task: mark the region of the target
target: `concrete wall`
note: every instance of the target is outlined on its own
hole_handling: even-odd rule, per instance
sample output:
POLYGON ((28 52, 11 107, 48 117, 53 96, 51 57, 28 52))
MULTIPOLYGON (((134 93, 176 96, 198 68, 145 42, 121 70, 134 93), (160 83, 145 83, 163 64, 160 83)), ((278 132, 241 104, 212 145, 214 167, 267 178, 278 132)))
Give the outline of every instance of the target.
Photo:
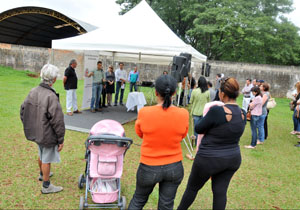
MULTIPOLYGON (((262 79, 271 84, 271 94, 275 97, 285 97, 288 91, 292 89, 295 83, 300 80, 300 67, 286 66, 261 65, 242 63, 212 61, 208 61, 211 65, 211 74, 208 80, 214 82, 217 73, 222 73, 227 77, 236 77, 242 88, 244 85, 246 78, 251 78, 262 79)), ((74 58, 77 60, 78 64, 76 71, 79 79, 82 79, 84 74, 84 51, 56 50, 46 48, 30 47, 17 45, 5 44, 0 44, 0 65, 6 66, 10 66, 16 69, 23 70, 30 70, 35 72, 39 72, 43 65, 49 62, 50 63, 56 65, 60 70, 60 79, 64 75, 64 71, 68 65, 70 60, 74 58)), ((166 70, 168 71, 170 67, 165 65, 141 64, 128 63, 124 61, 125 69, 128 73, 137 64, 141 76, 140 81, 153 81, 166 70)), ((102 60, 104 68, 107 69, 108 65, 114 65, 115 70, 118 66, 118 62, 113 62, 112 57, 102 55, 99 51, 99 60, 102 60)), ((191 71, 196 80, 198 79, 201 73, 201 65, 195 65, 191 71)))
POLYGON ((60 69, 60 78, 62 78, 64 74, 65 69, 67 68, 71 59, 76 59, 77 61, 77 65, 76 72, 79 79, 82 79, 84 74, 84 53, 83 51, 79 51, 59 50, 53 50, 50 52, 52 52, 50 60, 49 59, 50 63, 56 66, 60 69))
POLYGON ((244 86, 246 78, 251 78, 262 79, 269 83, 271 87, 270 91, 273 97, 285 97, 288 91, 294 88, 296 82, 300 81, 300 67, 288 66, 263 65, 243 63, 224 62, 216 61, 208 61, 211 65, 211 70, 212 72, 208 80, 214 81, 217 73, 223 73, 227 77, 235 77, 240 84, 241 88, 244 86))
POLYGON ((9 66, 15 69, 22 70, 29 70, 34 72, 39 73, 42 67, 49 62, 50 63, 57 66, 60 70, 60 79, 64 75, 64 71, 68 65, 71 59, 75 58, 78 62, 77 73, 79 78, 83 78, 84 58, 84 52, 80 51, 76 51, 56 50, 46 48, 34 47, 23 46, 19 45, 3 44, 0 43, 0 65, 9 66))
POLYGON ((0 65, 9 66, 16 69, 23 70, 39 71, 44 64, 48 62, 50 53, 51 53, 51 49, 34 47, 29 47, 17 45, 5 44, 1 44, 0 42, 0 65))

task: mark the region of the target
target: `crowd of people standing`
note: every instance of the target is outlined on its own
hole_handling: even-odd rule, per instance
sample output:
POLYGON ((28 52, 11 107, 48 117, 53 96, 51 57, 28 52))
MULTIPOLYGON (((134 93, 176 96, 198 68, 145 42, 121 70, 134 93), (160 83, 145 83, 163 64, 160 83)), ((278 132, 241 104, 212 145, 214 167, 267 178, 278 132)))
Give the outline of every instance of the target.
MULTIPOLYGON (((138 91, 137 85, 139 81, 139 73, 136 65, 130 73, 127 79, 127 73, 124 69, 124 63, 122 62, 119 63, 119 67, 115 72, 112 65, 109 65, 107 71, 103 70, 102 62, 98 60, 96 68, 86 72, 86 77, 92 77, 92 95, 90 107, 91 112, 94 113, 97 111, 102 111, 102 108, 106 108, 113 105, 116 106, 120 105, 123 106, 123 100, 126 83, 130 83, 130 92, 134 91, 132 90, 138 91), (112 98, 112 94, 116 94, 115 95, 113 104, 112 98)), ((75 69, 77 66, 77 61, 74 59, 72 59, 64 74, 64 80, 63 78, 64 87, 67 93, 67 115, 71 116, 74 114, 79 114, 82 112, 78 110, 76 90, 77 88, 77 75, 75 69)))
POLYGON ((247 79, 244 87, 241 92, 244 94, 243 101, 243 109, 251 115, 250 121, 251 131, 252 136, 250 145, 244 147, 248 149, 252 149, 256 148, 256 145, 262 145, 267 138, 268 134, 267 117, 270 111, 267 109, 267 105, 270 98, 269 88, 269 84, 263 80, 259 80, 253 79, 251 84, 251 79, 247 79))
MULTIPOLYGON (((200 134, 205 134, 201 142, 195 159, 192 168, 184 194, 177 209, 188 209, 193 202, 198 192, 211 177, 212 181, 213 201, 213 209, 225 209, 227 200, 227 190, 231 179, 235 172, 239 169, 241 162, 239 143, 240 138, 243 133, 246 123, 246 113, 240 109, 236 101, 239 94, 239 85, 235 78, 221 79, 217 80, 220 86, 218 93, 220 99, 225 106, 215 106, 211 107, 207 114, 203 117, 203 110, 205 105, 211 102, 209 86, 205 77, 199 77, 198 84, 192 91, 190 101, 192 106, 191 111, 195 127, 195 135, 200 134)), ((181 140, 187 135, 189 124, 189 114, 186 109, 175 107, 171 102, 171 98, 176 92, 176 80, 166 74, 161 76, 156 80, 155 85, 157 101, 157 105, 143 108, 139 111, 135 126, 136 133, 142 139, 140 164, 136 176, 136 190, 130 203, 128 209, 143 209, 155 185, 159 183, 159 194, 158 209, 173 209, 176 192, 183 178, 182 151, 180 144, 181 140)))
MULTIPOLYGON (((290 104, 291 111, 293 111, 293 117, 292 115, 294 128, 291 132, 292 135, 297 135, 297 138, 300 139, 300 107, 299 109, 300 103, 300 82, 297 82, 295 85, 296 90, 295 91, 293 94, 293 99, 290 104)), ((300 147, 300 142, 299 140, 295 146, 297 147, 300 147)))
MULTIPOLYGON (((186 188, 177 209, 188 209, 194 201, 199 190, 211 179, 213 198, 213 209, 225 209, 227 201, 227 191, 232 178, 242 163, 239 142, 245 128, 247 120, 246 112, 251 113, 250 123, 252 135, 251 145, 245 147, 254 149, 257 144, 263 144, 268 135, 267 120, 268 112, 267 105, 270 98, 269 84, 262 80, 247 79, 245 86, 242 90, 243 96, 243 109, 239 107, 236 100, 240 92, 240 86, 235 78, 224 78, 224 75, 218 74, 216 78, 214 90, 211 82, 207 81, 202 75, 196 82, 191 76, 188 81, 192 82, 189 101, 191 105, 191 114, 194 124, 194 135, 202 134, 201 142, 199 142, 197 151, 188 180, 186 188), (219 105, 215 105, 213 101, 219 101, 219 105), (209 110, 204 111, 208 106, 209 110)), ((177 83, 174 78, 165 73, 156 79, 155 85, 156 105, 142 108, 139 112, 135 125, 135 130, 138 136, 143 139, 141 146, 141 157, 136 176, 136 189, 127 209, 143 209, 156 184, 159 184, 159 194, 158 209, 174 209, 174 201, 178 187, 183 179, 184 173, 182 162, 183 158, 181 144, 182 139, 188 134, 189 126, 189 112, 184 108, 173 106, 172 99, 176 93, 177 83)), ((63 115, 58 96, 52 87, 58 75, 58 68, 47 63, 43 68, 41 72, 42 83, 31 91, 21 106, 20 116, 24 126, 26 138, 38 144, 40 175, 39 179, 43 181, 42 188, 42 194, 60 192, 64 188, 50 184, 50 164, 60 162, 59 152, 63 149, 65 132, 63 115), (37 116, 30 116, 30 113, 37 113, 37 116), (43 122, 45 126, 40 126, 38 122, 43 122), (40 106, 31 106, 34 104, 40 104, 40 106)), ((119 63, 119 69, 113 72, 113 66, 109 66, 107 72, 103 71, 102 62, 98 61, 96 69, 88 72, 87 77, 93 77, 93 89, 91 107, 92 112, 98 111, 101 97, 104 88, 106 93, 108 106, 112 106, 112 94, 116 92, 114 103, 115 106, 119 100, 122 106, 125 83, 130 81, 130 90, 136 89, 136 84, 139 80, 139 74, 136 67, 131 71, 128 78, 123 63, 119 63)), ((66 69, 63 82, 67 93, 67 113, 81 113, 78 109, 76 101, 77 78, 75 70, 77 64, 75 60, 71 60, 69 67, 66 69)), ((294 130, 291 134, 300 134, 299 106, 300 102, 300 82, 296 84, 297 90, 293 104, 294 108, 294 130)))

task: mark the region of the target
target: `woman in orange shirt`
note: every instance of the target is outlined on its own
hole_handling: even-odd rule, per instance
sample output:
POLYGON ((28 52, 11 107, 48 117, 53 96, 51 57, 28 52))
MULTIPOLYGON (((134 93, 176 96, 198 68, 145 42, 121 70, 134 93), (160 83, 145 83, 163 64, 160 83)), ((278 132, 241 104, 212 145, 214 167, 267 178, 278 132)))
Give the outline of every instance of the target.
POLYGON ((135 126, 136 133, 143 139, 141 147, 141 153, 140 164, 137 172, 136 181, 136 190, 130 203, 128 209, 142 209, 146 203, 150 194, 157 183, 159 183, 159 194, 158 209, 173 209, 174 201, 177 189, 183 178, 184 174, 182 163, 183 155, 182 157, 181 143, 182 139, 187 135, 189 123, 189 115, 187 110, 173 106, 171 102, 171 97, 176 93, 176 80, 172 77, 168 75, 162 75, 156 80, 155 85, 157 101, 158 104, 154 106, 144 107, 139 111, 135 126))

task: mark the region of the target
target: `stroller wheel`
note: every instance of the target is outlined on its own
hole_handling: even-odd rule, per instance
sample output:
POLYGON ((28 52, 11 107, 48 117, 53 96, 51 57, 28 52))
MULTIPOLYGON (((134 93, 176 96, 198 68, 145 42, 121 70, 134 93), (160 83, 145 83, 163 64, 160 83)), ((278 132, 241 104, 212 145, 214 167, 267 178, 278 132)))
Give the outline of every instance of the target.
POLYGON ((81 189, 83 188, 85 181, 84 173, 83 175, 82 173, 79 177, 78 182, 78 188, 81 189))
POLYGON ((84 197, 82 196, 80 196, 80 199, 79 210, 83 210, 84 208, 84 197))
POLYGON ((124 210, 126 209, 126 197, 124 196, 122 196, 122 201, 121 199, 122 204, 121 208, 119 209, 124 210))

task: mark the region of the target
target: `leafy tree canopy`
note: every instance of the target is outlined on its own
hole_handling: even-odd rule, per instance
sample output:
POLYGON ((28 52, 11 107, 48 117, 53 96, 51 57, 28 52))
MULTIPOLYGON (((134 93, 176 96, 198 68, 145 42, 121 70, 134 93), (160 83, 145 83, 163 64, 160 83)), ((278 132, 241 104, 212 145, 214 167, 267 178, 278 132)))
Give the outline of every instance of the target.
MULTIPOLYGON (((300 40, 299 29, 283 16, 292 11, 292 0, 190 0, 148 0, 148 2, 153 9, 160 17, 178 36, 201 52, 207 55, 208 59, 241 62, 247 62, 263 64, 294 65, 300 65, 300 40)), ((119 0, 115 1, 122 7, 121 15, 125 13, 141 1, 139 0, 119 0)))

